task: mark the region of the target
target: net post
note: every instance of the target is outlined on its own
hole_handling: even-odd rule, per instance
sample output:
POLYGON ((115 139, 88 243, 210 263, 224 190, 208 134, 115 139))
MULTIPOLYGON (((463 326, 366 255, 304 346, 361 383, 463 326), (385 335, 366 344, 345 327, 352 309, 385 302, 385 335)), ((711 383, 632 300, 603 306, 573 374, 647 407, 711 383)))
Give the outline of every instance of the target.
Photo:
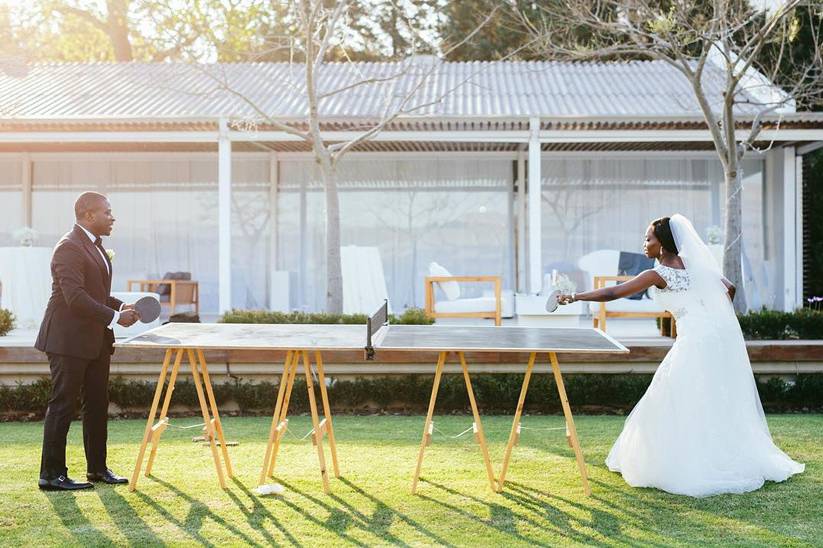
POLYGON ((375 352, 372 339, 375 332, 388 323, 388 299, 384 299, 384 302, 376 312, 367 318, 367 324, 366 345, 364 349, 365 359, 370 361, 374 360, 375 352))

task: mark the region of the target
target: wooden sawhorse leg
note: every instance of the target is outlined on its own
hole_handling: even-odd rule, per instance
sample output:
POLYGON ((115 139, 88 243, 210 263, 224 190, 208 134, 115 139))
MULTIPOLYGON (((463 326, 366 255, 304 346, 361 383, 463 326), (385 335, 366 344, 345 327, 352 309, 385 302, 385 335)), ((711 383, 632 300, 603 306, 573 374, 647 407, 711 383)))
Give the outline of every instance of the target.
POLYGON ((329 483, 322 440, 325 433, 326 423, 325 418, 321 423, 318 416, 314 387, 312 376, 310 360, 308 352, 304 350, 302 352, 302 357, 309 399, 313 429, 311 434, 312 439, 317 451, 324 493, 328 493, 330 488, 329 483))
MULTIPOLYGON (((480 446, 490 485, 493 491, 497 490, 496 483, 483 428, 476 402, 464 353, 457 352, 461 366, 474 418, 473 431, 480 446)), ((438 358, 427 417, 424 426, 423 436, 419 451, 417 464, 412 483, 412 494, 416 493, 417 485, 422 467, 422 463, 426 446, 431 444, 431 439, 433 428, 433 423, 432 419, 438 390, 447 356, 447 352, 441 352, 438 358)))
POLYGON ((513 447, 519 442, 520 430, 520 420, 526 397, 531 376, 536 358, 536 353, 532 352, 530 355, 514 417, 508 442, 505 451, 500 475, 498 481, 498 492, 502 492, 503 489, 513 447))
POLYGON ((231 463, 216 402, 205 359, 202 349, 198 349, 196 353, 199 360, 199 365, 212 415, 211 423, 213 426, 212 434, 216 433, 218 437, 227 474, 229 478, 233 478, 233 472, 231 463))
MULTIPOLYGON (((585 494, 591 497, 591 491, 588 480, 587 470, 580 445, 557 358, 555 352, 550 352, 549 356, 554 377, 565 418, 568 443, 574 451, 580 474, 585 494)), ((503 489, 513 447, 518 442, 520 433, 520 420, 531 376, 536 358, 536 353, 531 353, 525 375, 509 439, 505 450, 503 463, 498 484, 499 492, 503 489)))
MULTIPOLYGON (((145 472, 146 477, 150 476, 153 465, 159 444, 160 438, 167 427, 169 423, 167 413, 176 382, 184 351, 181 348, 176 354, 169 381, 159 418, 155 428, 152 428, 151 437, 152 447, 146 467, 145 472)), ((164 378, 162 382, 166 382, 164 378)))
MULTIPOLYGON (((154 442, 154 434, 158 429, 163 428, 160 424, 154 425, 154 421, 171 359, 172 353, 172 349, 167 349, 165 355, 164 360, 158 380, 152 404, 147 421, 146 426, 139 450, 137 459, 129 486, 129 491, 135 491, 146 449, 149 442, 154 442)), ((178 350, 173 370, 173 374, 175 377, 182 355, 182 350, 178 350)), ((166 399, 169 399, 173 384, 170 384, 166 399)))
POLYGON ((340 477, 336 446, 336 441, 333 427, 331 410, 328 398, 327 389, 325 382, 325 376, 323 360, 320 352, 315 352, 315 362, 317 367, 321 396, 321 400, 323 404, 326 424, 325 429, 328 436, 331 456, 333 465, 333 470, 336 478, 340 477))
MULTIPOLYGON (((194 383, 201 409, 201 411, 204 421, 204 435, 209 443, 218 477, 221 488, 226 488, 223 469, 218 452, 215 439, 215 433, 225 451, 226 443, 222 436, 222 429, 219 425, 219 419, 216 409, 216 405, 212 408, 204 393, 205 373, 201 376, 200 368, 193 349, 186 349, 191 367, 194 383)), ((206 388, 206 392, 209 393, 213 390, 209 384, 206 388)), ((226 462, 227 472, 229 466, 226 462)))
POLYGON ((568 437, 575 454, 585 494, 591 497, 591 491, 588 480, 587 469, 579 442, 573 418, 557 358, 556 353, 552 352, 549 355, 556 385, 557 387, 565 417, 568 437))
POLYGON ((480 446, 486 469, 488 478, 492 491, 497 491, 496 481, 491 463, 485 436, 475 398, 464 353, 458 352, 459 358, 463 372, 465 382, 472 409, 474 421, 473 427, 475 435, 480 446))
POLYGON ((161 435, 168 426, 170 420, 166 417, 184 353, 187 354, 204 421, 205 436, 210 444, 221 489, 226 487, 222 464, 216 447, 215 434, 221 445, 227 473, 231 477, 232 471, 221 424, 205 360, 201 350, 179 348, 176 353, 159 420, 155 425, 154 421, 171 359, 172 349, 167 349, 141 444, 129 488, 131 492, 135 490, 148 444, 153 444, 145 474, 149 475, 155 459, 161 435))
MULTIPOLYGON (((286 391, 286 387, 292 374, 292 363, 295 352, 288 351, 284 362, 283 371, 280 382, 267 445, 262 468, 258 483, 260 485, 264 484, 267 476, 272 474, 276 457, 275 443, 278 442, 286 427, 285 423, 281 424, 284 419, 282 405, 286 391)), ((289 388, 289 395, 291 391, 289 388)))
POLYGON ((417 463, 413 478, 411 493, 415 495, 422 466, 423 459, 426 446, 431 444, 431 440, 433 427, 432 418, 442 374, 446 359, 446 352, 440 352, 438 358, 432 390, 427 414, 424 426, 423 434, 419 451, 417 463))
POLYGON ((298 366, 302 359, 305 374, 313 427, 311 435, 317 450, 324 492, 329 493, 329 483, 322 440, 324 435, 328 435, 335 478, 340 476, 334 435, 322 359, 319 352, 314 353, 318 369, 318 377, 325 418, 320 421, 314 391, 309 352, 305 350, 290 350, 287 354, 279 388, 263 465, 259 479, 260 484, 264 484, 267 478, 273 475, 281 440, 288 427, 287 419, 289 404, 298 366))
POLYGON ((288 427, 288 421, 287 416, 293 385, 295 380, 297 367, 299 360, 299 352, 295 351, 291 351, 291 362, 288 362, 289 357, 287 353, 287 362, 284 366, 284 375, 281 379, 281 383, 284 391, 280 401, 280 409, 279 418, 276 412, 274 417, 278 417, 274 440, 271 452, 271 456, 266 471, 266 475, 270 477, 274 474, 277 456, 279 452, 280 443, 288 427))

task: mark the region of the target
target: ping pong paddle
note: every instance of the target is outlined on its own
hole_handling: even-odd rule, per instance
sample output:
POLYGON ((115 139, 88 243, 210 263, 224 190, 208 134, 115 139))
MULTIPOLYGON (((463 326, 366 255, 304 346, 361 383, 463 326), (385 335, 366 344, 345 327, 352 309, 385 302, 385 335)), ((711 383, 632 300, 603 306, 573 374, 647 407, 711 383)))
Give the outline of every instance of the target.
POLYGON ((134 308, 138 313, 140 317, 140 321, 143 323, 150 323, 156 320, 160 316, 161 308, 160 302, 155 298, 151 296, 146 296, 141 298, 134 303, 134 308))
POLYGON ((561 294, 559 290, 556 290, 551 292, 548 296, 545 306, 545 310, 548 312, 554 312, 558 308, 559 304, 558 300, 560 295, 561 294))

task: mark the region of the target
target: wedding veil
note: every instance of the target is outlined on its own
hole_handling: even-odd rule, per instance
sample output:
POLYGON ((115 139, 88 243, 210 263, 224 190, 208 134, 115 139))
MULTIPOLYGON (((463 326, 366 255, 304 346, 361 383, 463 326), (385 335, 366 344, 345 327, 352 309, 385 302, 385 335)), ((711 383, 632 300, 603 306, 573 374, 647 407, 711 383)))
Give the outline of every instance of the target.
POLYGON ((681 214, 675 214, 670 217, 670 227, 679 255, 689 276, 692 293, 694 300, 693 305, 702 308, 718 320, 730 314, 734 318, 734 311, 730 301, 727 296, 727 291, 720 268, 710 250, 702 240, 689 220, 681 214))

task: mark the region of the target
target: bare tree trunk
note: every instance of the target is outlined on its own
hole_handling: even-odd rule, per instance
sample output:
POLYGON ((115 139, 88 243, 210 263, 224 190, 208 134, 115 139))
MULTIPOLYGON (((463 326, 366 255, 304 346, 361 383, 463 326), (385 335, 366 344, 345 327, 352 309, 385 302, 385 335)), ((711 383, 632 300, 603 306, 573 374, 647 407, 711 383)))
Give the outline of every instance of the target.
POLYGON ((724 167, 726 193, 725 216, 725 237, 723 259, 723 274, 737 289, 734 302, 735 311, 739 313, 745 313, 747 309, 746 297, 743 284, 742 265, 742 247, 743 243, 742 228, 742 178, 739 169, 739 161, 734 159, 732 164, 724 167))
POLYGON ((133 60, 133 54, 129 36, 128 17, 128 12, 129 4, 128 0, 108 0, 108 10, 107 33, 111 41, 116 61, 121 62, 129 62, 133 60))
POLYGON ((326 255, 327 259, 326 308, 327 313, 343 313, 343 282, 342 278, 340 210, 336 166, 326 157, 321 163, 321 168, 325 192, 326 210, 326 255))

